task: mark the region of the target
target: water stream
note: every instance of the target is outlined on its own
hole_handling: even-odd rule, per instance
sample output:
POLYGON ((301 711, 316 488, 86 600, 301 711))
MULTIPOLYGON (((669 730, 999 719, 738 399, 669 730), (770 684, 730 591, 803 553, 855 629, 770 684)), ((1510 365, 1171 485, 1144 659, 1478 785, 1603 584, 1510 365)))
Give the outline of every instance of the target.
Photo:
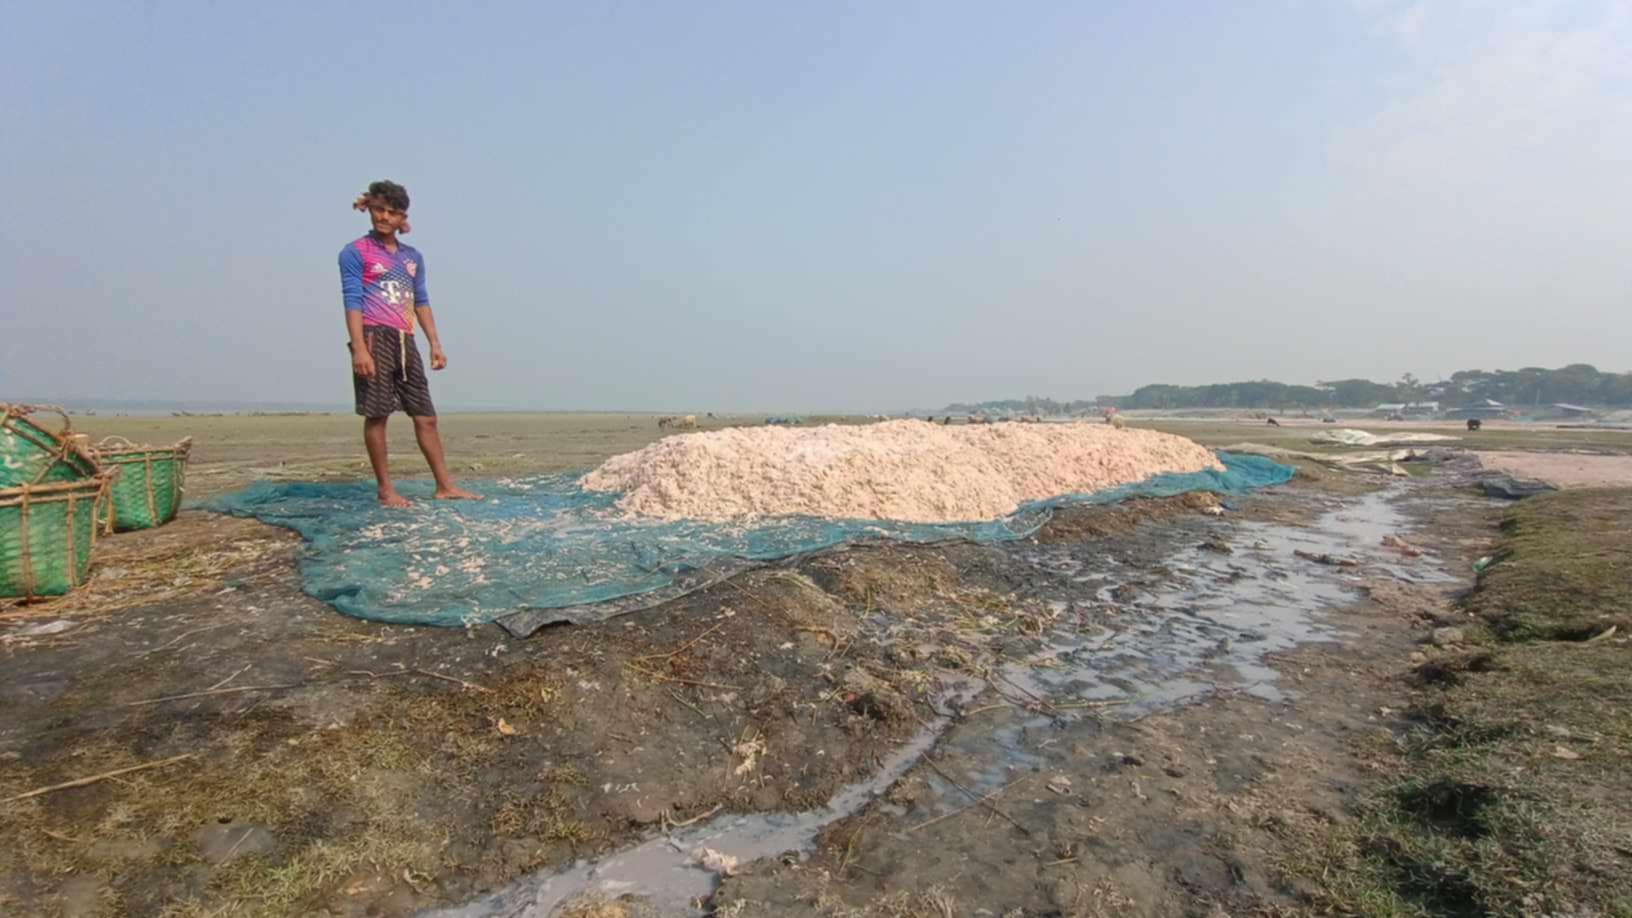
MULTIPOLYGON (((1080 547, 1027 543, 1010 548, 1057 583, 1058 626, 1032 657, 1003 665, 993 690, 1040 696, 1057 705, 1098 700, 1116 704, 1099 712, 1109 717, 1134 717, 1195 700, 1221 689, 1221 673, 1234 673, 1224 687, 1272 702, 1285 695, 1264 656, 1307 642, 1336 639, 1340 627, 1322 612, 1353 602, 1361 579, 1356 568, 1323 565, 1295 555, 1296 551, 1358 561, 1370 569, 1412 581, 1447 580, 1431 557, 1409 559, 1379 543, 1406 526, 1389 492, 1370 495, 1324 515, 1310 528, 1246 521, 1218 523, 1217 534, 1229 538, 1228 554, 1215 544, 1180 549, 1163 558, 1164 575, 1154 585, 1127 559, 1083 554, 1080 547), (1116 610, 1114 627, 1083 633, 1066 612, 1077 602, 1116 610)), ((995 728, 951 731, 948 717, 931 721, 866 780, 843 788, 823 807, 808 812, 724 815, 567 868, 529 876, 500 891, 464 905, 421 913, 444 918, 546 918, 563 904, 585 894, 641 896, 663 914, 701 914, 698 903, 712 894, 720 877, 698 864, 699 852, 707 848, 747 864, 757 859, 810 850, 821 829, 863 808, 904 775, 944 736, 949 748, 998 747, 1004 762, 976 783, 989 789, 1005 781, 1011 767, 1026 765, 1025 734, 1050 728, 1057 715, 1026 718, 995 728)), ((956 706, 987 686, 976 682, 950 688, 946 703, 956 706)), ((931 776, 929 783, 951 808, 968 801, 931 776)))

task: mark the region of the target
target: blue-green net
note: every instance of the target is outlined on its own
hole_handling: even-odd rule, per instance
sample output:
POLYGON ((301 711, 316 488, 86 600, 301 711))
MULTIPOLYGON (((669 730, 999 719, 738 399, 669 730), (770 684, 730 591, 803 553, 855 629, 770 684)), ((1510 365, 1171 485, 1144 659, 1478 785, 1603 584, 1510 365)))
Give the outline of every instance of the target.
POLYGON ((1067 495, 1027 505, 1005 519, 981 523, 917 524, 796 517, 761 520, 748 524, 636 521, 614 511, 615 494, 582 491, 575 473, 481 482, 481 502, 434 502, 426 486, 402 488, 415 502, 410 510, 386 510, 377 504, 372 483, 260 483, 206 502, 206 508, 294 529, 309 543, 299 563, 306 592, 351 616, 396 623, 449 626, 486 622, 521 611, 585 606, 664 589, 707 569, 774 560, 847 542, 879 538, 925 543, 957 538, 992 543, 1028 537, 1047 522, 1056 507, 1198 491, 1238 494, 1290 480, 1293 469, 1261 457, 1220 453, 1226 471, 1160 475, 1140 483, 1089 494, 1067 495))

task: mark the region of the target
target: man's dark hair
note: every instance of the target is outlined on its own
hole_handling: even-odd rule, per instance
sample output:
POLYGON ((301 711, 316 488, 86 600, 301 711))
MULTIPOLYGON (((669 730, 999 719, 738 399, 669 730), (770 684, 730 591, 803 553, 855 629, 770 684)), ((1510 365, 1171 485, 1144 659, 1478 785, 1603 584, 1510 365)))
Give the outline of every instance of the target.
POLYGON ((387 206, 399 211, 405 212, 409 210, 410 200, 407 189, 398 183, 388 180, 381 180, 370 183, 367 193, 368 198, 376 199, 387 206))

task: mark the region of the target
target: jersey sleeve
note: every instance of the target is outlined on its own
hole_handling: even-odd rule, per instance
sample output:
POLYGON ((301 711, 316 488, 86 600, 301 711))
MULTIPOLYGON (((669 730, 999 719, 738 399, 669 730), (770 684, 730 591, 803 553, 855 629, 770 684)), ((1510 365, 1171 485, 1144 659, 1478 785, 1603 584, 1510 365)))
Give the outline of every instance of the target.
POLYGON ((413 282, 415 307, 426 307, 430 306, 426 277, 426 267, 423 255, 416 252, 418 256, 418 263, 413 282))
POLYGON ((363 310, 363 258, 354 245, 348 245, 341 252, 338 258, 341 281, 342 298, 345 310, 363 310))

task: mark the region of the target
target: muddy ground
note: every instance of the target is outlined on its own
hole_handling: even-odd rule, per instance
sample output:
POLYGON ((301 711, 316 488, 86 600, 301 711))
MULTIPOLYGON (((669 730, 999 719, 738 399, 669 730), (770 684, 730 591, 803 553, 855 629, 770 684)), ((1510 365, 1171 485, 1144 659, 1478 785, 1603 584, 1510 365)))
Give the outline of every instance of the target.
POLYGON ((631 896, 603 913, 686 911, 701 871, 672 864, 539 883, 553 872, 666 834, 681 865, 709 847, 724 854, 765 828, 751 814, 816 812, 774 838, 811 839, 732 870, 705 905, 721 914, 1044 915, 1288 914, 1320 908, 1320 888, 1297 864, 1298 841, 1349 821, 1351 796, 1374 776, 1367 745, 1392 743, 1419 664, 1457 650, 1422 641, 1463 614, 1452 603, 1494 541, 1501 508, 1469 489, 1464 468, 1401 481, 1309 467, 1291 486, 1229 503, 1195 496, 1065 512, 1034 540, 1004 545, 860 546, 754 571, 703 592, 598 625, 555 628, 518 642, 492 626, 457 632, 376 625, 344 618, 300 592, 294 536, 258 524, 190 511, 161 532, 118 536, 98 547, 98 580, 84 593, 52 605, 0 610, 0 692, 7 714, 0 737, 0 913, 64 915, 402 915, 449 906, 470 914, 543 914, 539 903, 591 893, 631 896), (835 793, 870 779, 851 813, 819 810, 835 793), (83 786, 5 798, 124 770, 83 786), (1412 549, 1384 547, 1382 535, 1401 536, 1412 549))

